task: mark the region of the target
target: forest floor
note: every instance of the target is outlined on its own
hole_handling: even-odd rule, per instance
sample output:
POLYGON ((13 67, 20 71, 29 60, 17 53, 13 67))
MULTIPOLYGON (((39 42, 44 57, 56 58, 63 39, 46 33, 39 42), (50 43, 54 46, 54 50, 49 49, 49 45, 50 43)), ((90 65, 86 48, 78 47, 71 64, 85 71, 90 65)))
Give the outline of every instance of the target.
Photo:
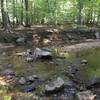
POLYGON ((38 44, 40 44, 42 46, 49 46, 47 45, 56 46, 64 46, 65 50, 67 51, 74 50, 74 51, 83 49, 88 48, 86 49, 100 47, 100 40, 98 39, 96 39, 95 33, 100 31, 100 29, 98 28, 81 28, 79 29, 66 26, 54 26, 38 25, 34 25, 36 26, 29 27, 29 28, 21 26, 14 29, 13 31, 14 32, 10 34, 6 33, 7 32, 2 30, 4 29, 0 29, 0 42, 13 43, 15 43, 16 39, 22 37, 24 37, 27 41, 28 42, 24 45, 34 46, 33 37, 34 33, 36 35, 37 33, 37 35, 40 39, 38 44), (48 41, 48 40, 51 42, 44 44, 45 40, 48 41))

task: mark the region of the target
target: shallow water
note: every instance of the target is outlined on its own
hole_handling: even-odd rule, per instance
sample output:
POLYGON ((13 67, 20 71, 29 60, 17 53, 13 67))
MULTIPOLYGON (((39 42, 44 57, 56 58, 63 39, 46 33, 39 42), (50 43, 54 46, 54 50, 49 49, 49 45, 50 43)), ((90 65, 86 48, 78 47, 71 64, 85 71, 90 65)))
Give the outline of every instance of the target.
POLYGON ((3 50, 0 54, 0 70, 2 70, 10 67, 7 65, 11 64, 12 65, 12 69, 16 72, 18 73, 16 74, 24 75, 22 74, 27 75, 35 74, 38 75, 40 77, 47 77, 56 76, 54 77, 61 75, 63 71, 64 70, 66 69, 69 64, 70 66, 70 63, 74 63, 74 61, 76 65, 77 64, 77 60, 81 59, 85 59, 88 60, 89 63, 88 64, 85 68, 84 72, 83 70, 83 75, 86 77, 96 76, 100 76, 100 50, 99 48, 95 49, 91 49, 79 52, 73 52, 66 54, 69 56, 65 59, 59 58, 57 58, 52 61, 36 61, 29 63, 24 60, 26 59, 20 56, 16 56, 16 52, 22 52, 26 50, 28 48, 22 47, 18 47, 11 50, 7 50, 5 51, 3 50))
POLYGON ((83 73, 84 77, 88 77, 87 78, 96 76, 100 76, 100 48, 95 48, 97 49, 90 49, 85 51, 81 51, 79 55, 79 58, 88 60, 88 64, 85 68, 85 70, 83 70, 83 73))
POLYGON ((23 76, 34 75, 34 74, 40 77, 40 79, 51 79, 51 80, 56 78, 58 77, 62 77, 65 81, 68 77, 64 74, 66 73, 64 73, 67 68, 67 66, 71 65, 74 66, 74 65, 76 66, 80 66, 80 59, 84 59, 88 60, 88 63, 86 67, 84 67, 84 68, 81 72, 80 74, 79 72, 79 77, 77 78, 80 78, 82 80, 86 80, 91 77, 96 76, 100 76, 100 48, 82 51, 80 52, 73 52, 67 53, 67 55, 66 59, 65 59, 61 57, 54 57, 54 60, 52 61, 39 61, 29 62, 31 63, 26 62, 24 57, 18 56, 16 56, 16 52, 21 52, 26 51, 27 48, 25 47, 17 47, 13 49, 0 52, 0 71, 7 69, 11 69, 15 71, 18 74, 16 75, 23 76))

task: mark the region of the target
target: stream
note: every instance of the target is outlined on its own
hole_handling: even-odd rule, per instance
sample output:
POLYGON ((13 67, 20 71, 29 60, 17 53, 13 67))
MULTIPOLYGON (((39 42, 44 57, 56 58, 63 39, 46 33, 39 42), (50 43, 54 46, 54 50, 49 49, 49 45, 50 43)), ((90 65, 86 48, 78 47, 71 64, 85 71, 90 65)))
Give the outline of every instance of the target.
MULTIPOLYGON (((72 66, 76 68, 80 68, 81 67, 81 63, 79 63, 83 60, 87 60, 88 61, 88 65, 87 63, 76 75, 76 78, 82 82, 84 82, 91 78, 95 76, 96 77, 100 77, 100 48, 91 49, 83 50, 76 52, 68 52, 64 54, 63 52, 61 56, 60 55, 60 54, 56 56, 53 56, 53 60, 49 61, 43 61, 39 60, 31 62, 27 62, 22 56, 17 56, 16 53, 19 52, 23 52, 30 48, 24 47, 22 47, 18 46, 20 47, 15 47, 11 49, 0 50, 0 72, 2 72, 7 69, 11 69, 12 70, 16 73, 16 77, 18 78, 21 77, 25 77, 33 75, 37 75, 40 80, 36 83, 38 84, 37 88, 35 92, 33 90, 33 94, 35 94, 35 93, 40 95, 42 90, 44 89, 44 84, 46 84, 54 80, 58 77, 61 77, 64 81, 68 80, 69 77, 66 74, 66 73, 68 66, 72 66), (63 55, 65 56, 66 54, 66 57, 63 57, 63 55)), ((12 85, 10 85, 10 89, 7 90, 7 93, 14 92, 14 93, 19 92, 24 93, 26 88, 30 85, 29 84, 21 85, 15 83, 12 85)), ((61 95, 60 97, 59 92, 58 94, 50 95, 49 98, 47 96, 46 100, 64 100, 64 99, 58 99, 58 97, 60 98, 63 96, 61 95)), ((44 100, 46 99, 42 99, 40 100, 44 100)), ((68 99, 70 100, 72 100, 73 99, 68 99)), ((17 95, 16 98, 18 98, 17 95)), ((66 98, 65 100, 68 100, 66 98)), ((21 98, 20 100, 22 100, 21 98)), ((29 100, 31 100, 30 98, 29 100)), ((62 95, 62 92, 61 93, 62 95)))

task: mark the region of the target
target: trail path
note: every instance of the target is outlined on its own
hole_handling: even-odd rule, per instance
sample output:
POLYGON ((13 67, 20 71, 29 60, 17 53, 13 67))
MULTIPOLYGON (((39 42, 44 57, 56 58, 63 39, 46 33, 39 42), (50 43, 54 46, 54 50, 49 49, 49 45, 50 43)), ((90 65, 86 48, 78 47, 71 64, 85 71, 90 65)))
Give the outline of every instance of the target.
POLYGON ((63 47, 64 51, 78 51, 90 49, 95 48, 99 48, 100 46, 100 40, 90 40, 88 41, 87 41, 80 43, 72 45, 66 45, 63 47))

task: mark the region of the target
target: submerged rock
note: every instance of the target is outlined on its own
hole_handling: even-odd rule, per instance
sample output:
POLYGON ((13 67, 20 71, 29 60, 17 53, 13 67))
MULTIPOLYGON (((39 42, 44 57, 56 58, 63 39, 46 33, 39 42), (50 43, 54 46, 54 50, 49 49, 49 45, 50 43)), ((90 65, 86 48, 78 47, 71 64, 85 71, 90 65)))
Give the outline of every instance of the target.
POLYGON ((52 93, 56 92, 60 90, 64 87, 64 80, 62 78, 58 77, 57 80, 56 80, 53 82, 47 85, 45 85, 45 92, 48 93, 52 93))

